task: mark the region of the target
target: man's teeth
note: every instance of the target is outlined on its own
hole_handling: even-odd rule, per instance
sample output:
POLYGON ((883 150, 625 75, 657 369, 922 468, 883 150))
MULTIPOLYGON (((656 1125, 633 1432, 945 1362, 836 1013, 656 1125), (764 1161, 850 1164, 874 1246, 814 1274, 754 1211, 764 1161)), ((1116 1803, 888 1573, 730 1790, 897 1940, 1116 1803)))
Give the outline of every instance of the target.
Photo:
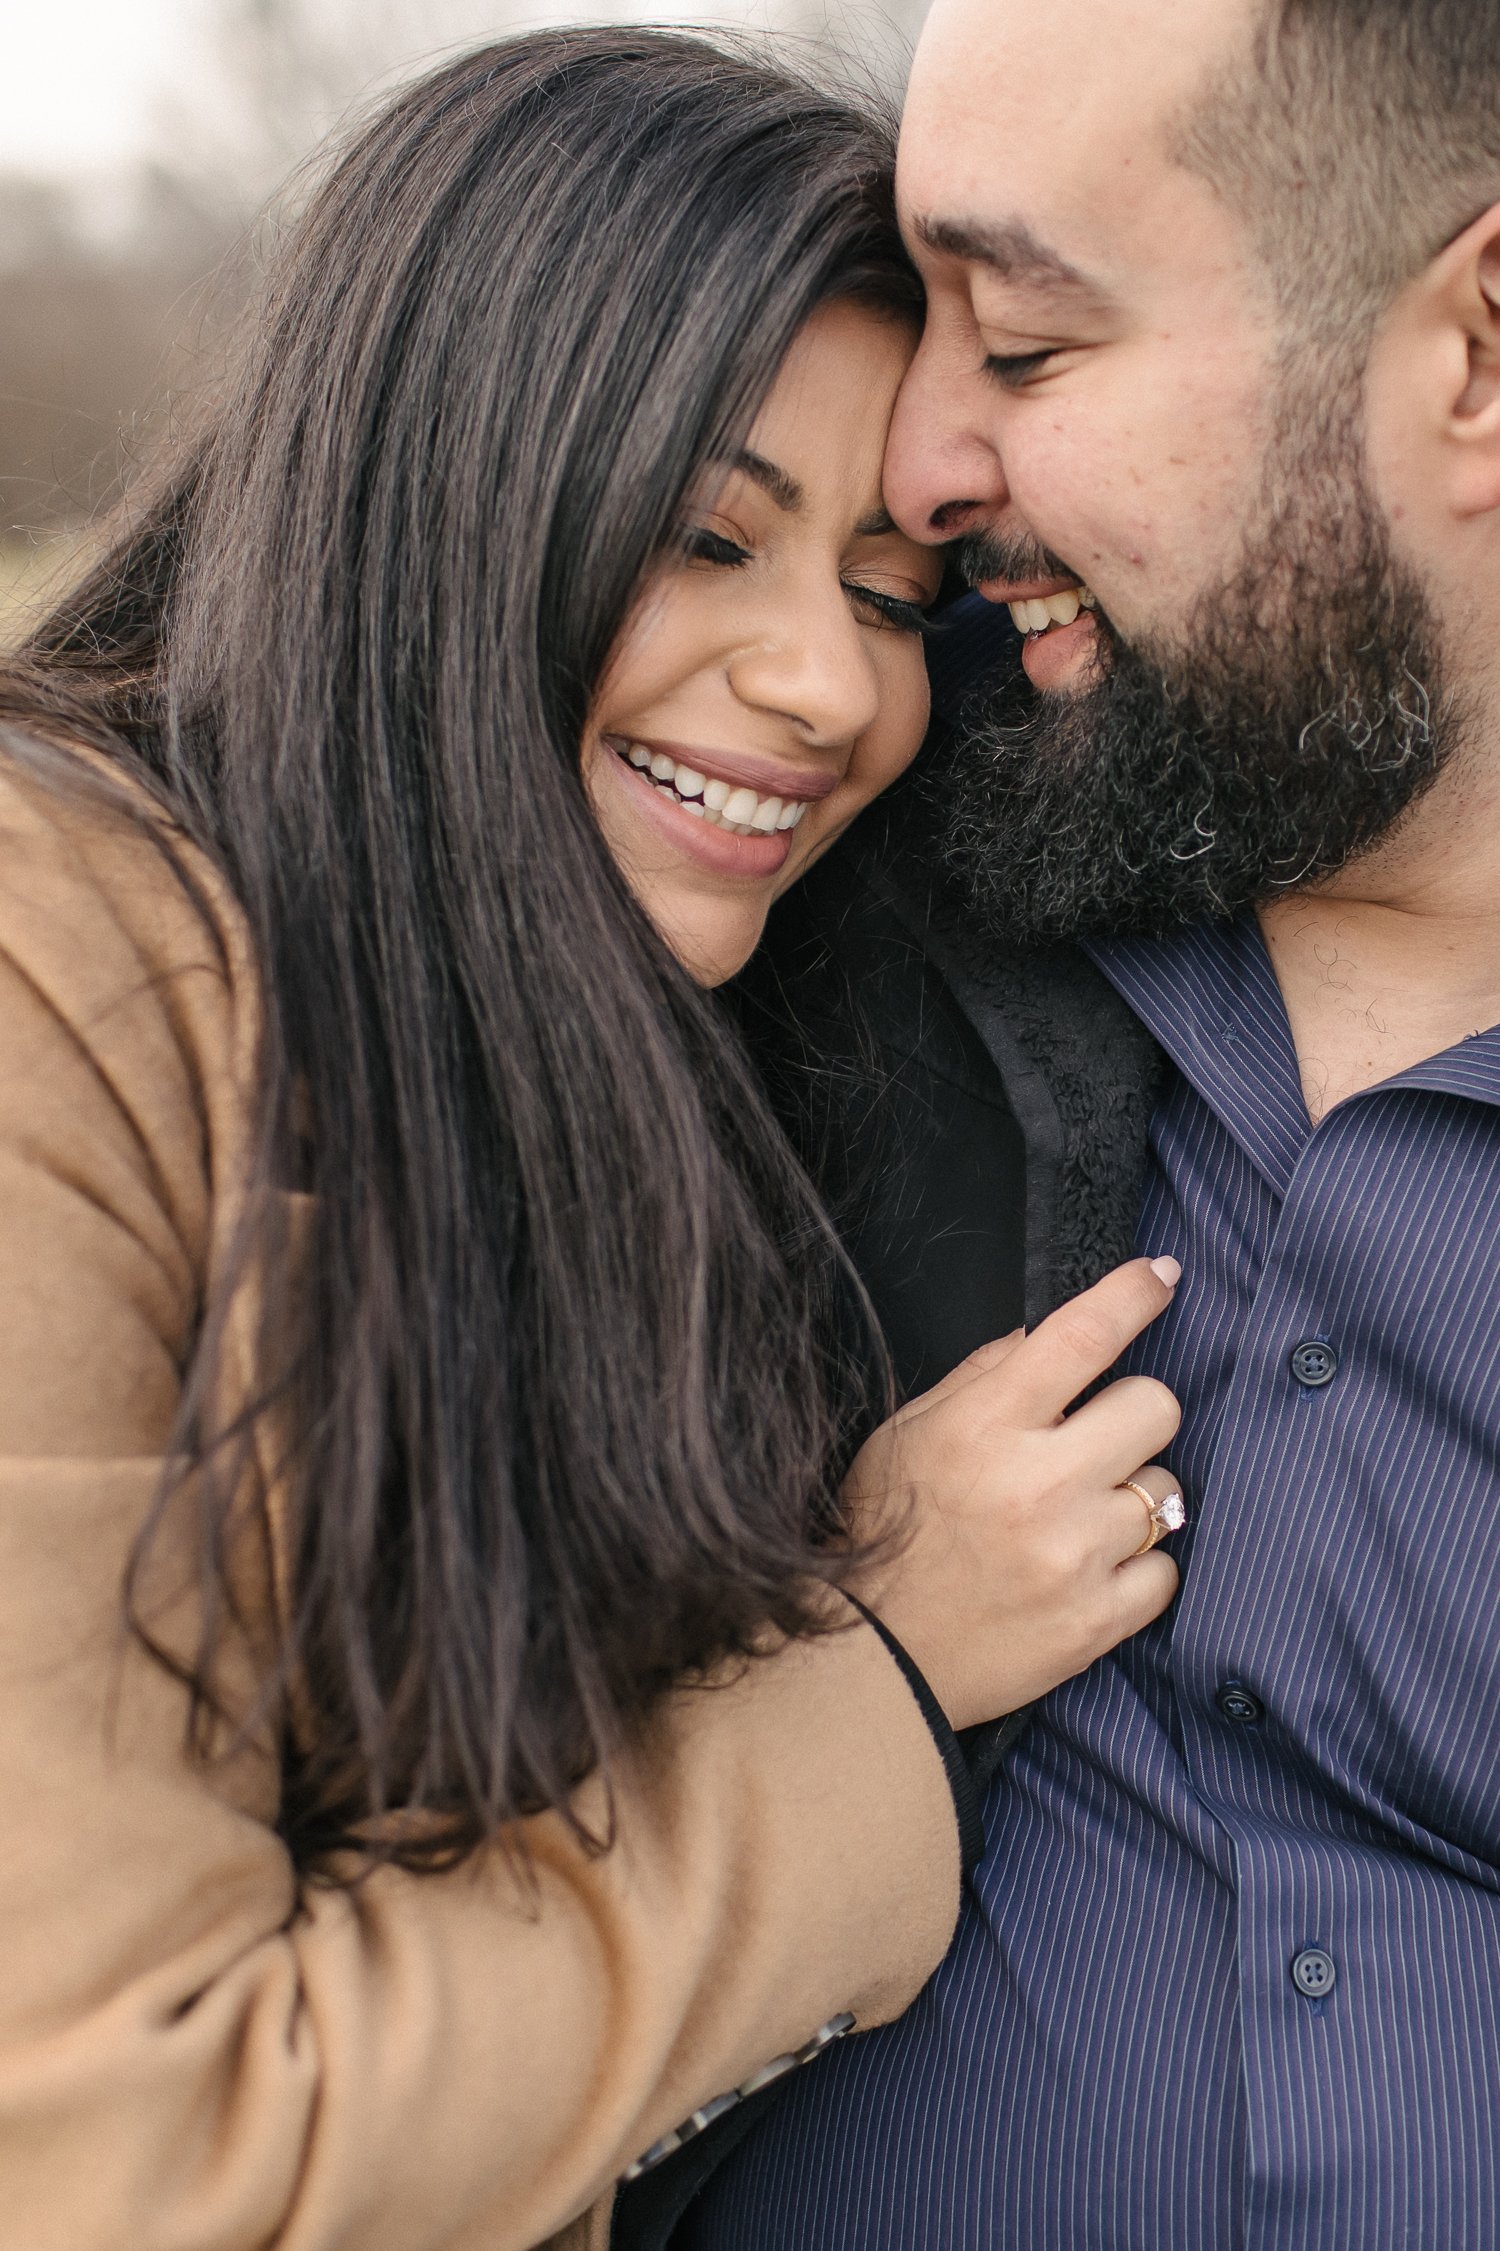
POLYGON ((1043 633, 1054 627, 1074 624, 1081 610, 1094 610, 1097 606, 1096 596, 1086 587, 1079 586, 1042 598, 1011 601, 1008 606, 1017 629, 1024 633, 1043 633))
POLYGON ((640 743, 614 741, 615 753, 675 797, 683 809, 713 825, 738 835, 765 834, 796 828, 807 810, 807 803, 773 796, 763 797, 746 787, 737 787, 718 778, 711 779, 659 750, 653 751, 640 743))

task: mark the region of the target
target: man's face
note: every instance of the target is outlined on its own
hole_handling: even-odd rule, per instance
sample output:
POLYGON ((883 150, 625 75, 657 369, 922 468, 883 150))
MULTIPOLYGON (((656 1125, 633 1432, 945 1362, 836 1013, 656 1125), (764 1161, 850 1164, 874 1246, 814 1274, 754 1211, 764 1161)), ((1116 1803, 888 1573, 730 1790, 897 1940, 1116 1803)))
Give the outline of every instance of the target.
POLYGON ((1002 698, 977 725, 962 772, 945 777, 972 904, 1011 934, 1036 937, 1167 927, 1233 912, 1336 873, 1382 838, 1439 772, 1453 743, 1441 686, 1438 631, 1421 583, 1397 555, 1365 470, 1360 360, 1291 350, 1275 319, 1269 278, 1231 212, 1172 153, 1173 133, 1217 67, 1250 57, 1248 0, 1106 0, 1037 21, 1017 0, 937 0, 914 70, 898 174, 904 225, 929 289, 928 329, 897 406, 885 473, 889 506, 915 538, 961 537, 970 574, 991 599, 1015 604, 1032 695, 1002 698))
MULTIPOLYGON (((1243 0, 1119 0, 1050 12, 1043 26, 1024 0, 937 0, 917 56, 903 129, 899 174, 903 222, 929 292, 927 332, 899 403, 887 461, 887 496, 902 525, 919 538, 987 531, 1020 548, 993 595, 1082 582, 1126 641, 1172 642, 1195 595, 1229 569, 1264 451, 1276 339, 1266 280, 1214 192, 1171 158, 1171 123, 1199 91, 1206 69, 1249 38, 1243 0)), ((1028 645, 1027 669, 1039 687, 1075 684, 1087 669, 1094 636, 1086 618, 1049 644, 1028 645)))

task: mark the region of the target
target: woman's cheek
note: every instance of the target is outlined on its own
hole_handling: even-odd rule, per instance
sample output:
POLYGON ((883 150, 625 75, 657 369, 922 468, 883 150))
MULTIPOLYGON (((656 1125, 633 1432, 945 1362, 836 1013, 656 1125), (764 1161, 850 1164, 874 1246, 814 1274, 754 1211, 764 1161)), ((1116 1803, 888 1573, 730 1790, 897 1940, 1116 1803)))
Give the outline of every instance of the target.
POLYGON ((852 777, 868 799, 890 786, 914 760, 924 740, 930 715, 930 689, 921 646, 912 638, 891 652, 881 690, 879 717, 858 746, 852 777))

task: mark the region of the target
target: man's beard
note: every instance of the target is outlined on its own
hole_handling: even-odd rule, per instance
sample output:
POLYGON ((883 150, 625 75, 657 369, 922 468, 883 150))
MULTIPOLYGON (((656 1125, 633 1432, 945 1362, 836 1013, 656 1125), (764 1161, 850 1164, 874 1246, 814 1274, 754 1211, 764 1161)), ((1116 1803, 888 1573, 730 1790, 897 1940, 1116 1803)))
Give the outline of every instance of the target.
MULTIPOLYGON (((1275 896, 1328 879, 1386 837, 1456 755, 1461 727, 1443 682, 1439 625, 1420 581, 1394 556, 1387 527, 1364 476, 1357 406, 1348 401, 1313 427, 1286 428, 1267 451, 1266 498, 1229 581, 1194 603, 1182 640, 1167 653, 1128 646, 1098 611, 1100 663, 1092 682, 1071 693, 1037 695, 1022 676, 983 709, 964 714, 968 730, 939 783, 949 810, 948 852, 967 904, 994 933, 1015 941, 1157 932, 1240 913, 1275 896)), ((1073 576, 1039 549, 976 536, 964 558, 971 577, 1073 576)))

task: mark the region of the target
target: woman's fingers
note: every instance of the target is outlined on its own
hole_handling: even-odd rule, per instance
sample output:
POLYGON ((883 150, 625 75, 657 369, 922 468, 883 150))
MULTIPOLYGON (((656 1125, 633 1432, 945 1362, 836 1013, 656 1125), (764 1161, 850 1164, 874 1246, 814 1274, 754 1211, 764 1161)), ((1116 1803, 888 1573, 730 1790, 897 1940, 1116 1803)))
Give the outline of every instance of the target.
POLYGON ((1126 1264, 1066 1304, 1031 1331, 987 1380, 995 1386, 997 1413, 1007 1422, 1040 1429, 1054 1424, 1083 1392, 1114 1366, 1129 1344, 1171 1304, 1178 1272, 1174 1262, 1139 1259, 1126 1264))
POLYGON ((1178 1593, 1179 1571, 1171 1557, 1154 1550, 1121 1566, 1115 1575, 1116 1621, 1117 1631, 1111 1646, 1116 1646, 1143 1630, 1165 1612, 1178 1593))
POLYGON ((1166 1493, 1152 1459, 1175 1432, 1178 1410, 1170 1392, 1146 1378, 1124 1379, 1068 1420, 1068 1406, 1114 1364, 1138 1332, 1170 1304, 1178 1269, 1141 1260, 1117 1271, 1027 1335, 1002 1338, 987 1346, 870 1437, 844 1486, 851 1519, 867 1537, 896 1526, 902 1539, 875 1564, 860 1591, 912 1655, 956 1725, 967 1725, 1028 1703, 1086 1666, 1159 1613, 1176 1587, 1175 1571, 1166 1558, 1136 1557, 1150 1527, 1147 1503, 1122 1485, 1137 1474, 1154 1499, 1166 1493))
POLYGON ((1129 1472, 1129 1482, 1122 1481, 1110 1490, 1107 1504, 1109 1549, 1120 1566, 1140 1554, 1153 1527, 1153 1515, 1141 1493, 1149 1493, 1152 1504, 1161 1504, 1173 1495, 1181 1495, 1180 1484, 1170 1471, 1158 1464, 1150 1464, 1129 1472))
POLYGON ((981 1378, 992 1374, 1008 1361, 1026 1339, 1026 1330, 1017 1329, 978 1348, 946 1376, 901 1411, 902 1416, 916 1415, 943 1403, 981 1378))
POLYGON ((1119 1379, 1069 1416, 1064 1426, 1069 1446, 1081 1469, 1088 1467, 1106 1483, 1117 1484, 1135 1473, 1136 1466, 1160 1454, 1176 1435, 1182 1417, 1179 1403, 1170 1389, 1150 1377, 1134 1376, 1119 1379))

